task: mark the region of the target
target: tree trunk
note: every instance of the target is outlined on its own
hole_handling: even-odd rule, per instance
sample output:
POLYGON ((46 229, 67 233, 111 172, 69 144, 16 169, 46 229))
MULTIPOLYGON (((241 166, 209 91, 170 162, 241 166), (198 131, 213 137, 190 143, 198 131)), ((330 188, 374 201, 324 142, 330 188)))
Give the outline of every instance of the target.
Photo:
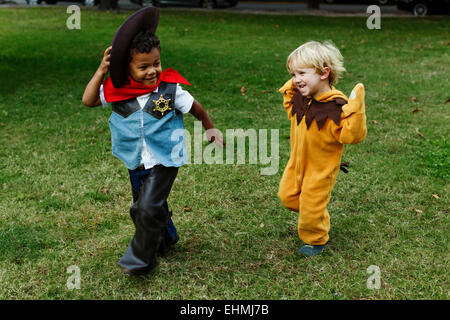
POLYGON ((307 1, 308 7, 308 9, 320 9, 319 2, 319 0, 309 0, 307 1))
POLYGON ((118 8, 118 0, 102 0, 100 1, 99 10, 105 11, 106 10, 117 10, 118 8))

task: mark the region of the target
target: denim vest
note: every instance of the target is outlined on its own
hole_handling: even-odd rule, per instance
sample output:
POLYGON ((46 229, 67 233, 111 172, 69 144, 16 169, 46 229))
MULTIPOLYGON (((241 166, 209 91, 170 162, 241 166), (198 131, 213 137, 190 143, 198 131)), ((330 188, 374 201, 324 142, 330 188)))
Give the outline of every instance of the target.
POLYGON ((112 102, 112 112, 109 122, 111 133, 112 151, 113 155, 123 161, 127 168, 132 170, 140 165, 143 140, 144 139, 153 157, 161 164, 167 167, 178 167, 184 164, 187 160, 183 129, 184 131, 184 125, 181 111, 175 109, 176 84, 171 83, 161 82, 156 93, 152 93, 143 109, 142 110, 136 98, 116 102, 112 102))

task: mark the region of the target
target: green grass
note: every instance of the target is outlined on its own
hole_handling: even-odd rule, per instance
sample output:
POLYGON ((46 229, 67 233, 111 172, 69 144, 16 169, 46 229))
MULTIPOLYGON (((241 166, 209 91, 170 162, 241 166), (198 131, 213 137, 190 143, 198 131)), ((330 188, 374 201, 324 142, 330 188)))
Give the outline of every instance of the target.
MULTIPOLYGON (((103 108, 89 109, 80 104, 84 88, 99 64, 103 51, 110 43, 115 31, 129 14, 100 13, 94 10, 82 10, 81 30, 67 30, 65 8, 0 9, 0 299, 449 299, 449 125, 449 19, 382 19, 382 30, 367 30, 365 18, 353 18, 234 14, 219 12, 162 10, 158 32, 162 45, 163 68, 177 68, 193 85, 188 89, 205 107, 218 129, 280 129, 280 169, 274 176, 260 176, 260 165, 187 165, 181 168, 169 199, 181 240, 151 276, 139 280, 124 276, 116 264, 126 248, 134 231, 128 210, 132 200, 127 170, 111 153, 108 119, 111 111, 103 108), (279 181, 289 154, 289 123, 281 104, 282 96, 276 91, 289 77, 284 65, 287 55, 306 40, 331 40, 341 49, 348 71, 337 87, 348 95, 357 82, 365 83, 369 135, 363 143, 345 148, 342 160, 350 162, 350 173, 339 175, 329 206, 331 217, 330 244, 321 256, 303 259, 294 254, 301 244, 297 234, 297 215, 282 208, 276 196, 279 181), (66 268, 76 264, 81 270, 81 290, 68 290, 66 268), (381 269, 381 289, 369 290, 366 284, 370 264, 381 269)), ((186 116, 186 128, 193 133, 193 116, 186 116)))

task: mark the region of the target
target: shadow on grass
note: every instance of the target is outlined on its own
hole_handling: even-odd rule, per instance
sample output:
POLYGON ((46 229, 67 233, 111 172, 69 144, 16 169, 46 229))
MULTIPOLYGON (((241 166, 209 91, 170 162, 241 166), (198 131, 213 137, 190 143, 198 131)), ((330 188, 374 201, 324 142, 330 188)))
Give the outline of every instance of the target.
POLYGON ((75 77, 79 74, 86 74, 87 79, 91 73, 85 70, 96 70, 89 65, 94 63, 94 61, 89 61, 80 57, 73 59, 62 59, 58 57, 50 56, 45 57, 34 55, 27 57, 0 56, 0 94, 6 96, 13 96, 17 90, 40 88, 46 87, 49 88, 56 88, 62 86, 71 86, 67 81, 67 77, 71 78, 75 77))
POLYGON ((26 260, 35 260, 43 256, 41 251, 50 248, 56 247, 58 242, 54 235, 49 231, 39 226, 21 225, 7 225, 0 228, 0 242, 2 245, 0 248, 0 260, 7 260, 16 264, 21 264, 26 260))
POLYGON ((51 64, 49 60, 43 62, 41 58, 35 56, 23 57, 18 57, 0 56, 0 94, 5 95, 11 95, 15 93, 17 89, 25 87, 32 87, 34 84, 39 83, 46 78, 49 79, 49 74, 58 72, 56 70, 51 68, 51 64))

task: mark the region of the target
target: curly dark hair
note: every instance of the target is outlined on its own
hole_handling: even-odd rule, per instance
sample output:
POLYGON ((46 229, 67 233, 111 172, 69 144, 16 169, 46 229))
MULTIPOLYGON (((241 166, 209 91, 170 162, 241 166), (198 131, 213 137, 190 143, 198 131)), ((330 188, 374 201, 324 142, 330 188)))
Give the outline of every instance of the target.
POLYGON ((130 47, 130 52, 129 59, 131 62, 131 54, 132 52, 141 53, 149 53, 153 48, 157 48, 160 52, 161 51, 160 42, 159 38, 148 30, 143 30, 139 32, 138 32, 132 40, 130 47))

